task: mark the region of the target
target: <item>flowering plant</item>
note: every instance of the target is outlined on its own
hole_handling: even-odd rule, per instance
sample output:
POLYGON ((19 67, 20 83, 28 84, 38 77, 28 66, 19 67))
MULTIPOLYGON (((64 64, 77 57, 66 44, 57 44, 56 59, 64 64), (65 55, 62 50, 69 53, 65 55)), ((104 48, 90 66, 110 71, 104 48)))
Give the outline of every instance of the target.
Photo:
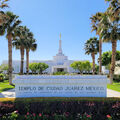
POLYGON ((109 119, 107 120, 112 120, 112 117, 110 115, 106 115, 106 117, 109 119))

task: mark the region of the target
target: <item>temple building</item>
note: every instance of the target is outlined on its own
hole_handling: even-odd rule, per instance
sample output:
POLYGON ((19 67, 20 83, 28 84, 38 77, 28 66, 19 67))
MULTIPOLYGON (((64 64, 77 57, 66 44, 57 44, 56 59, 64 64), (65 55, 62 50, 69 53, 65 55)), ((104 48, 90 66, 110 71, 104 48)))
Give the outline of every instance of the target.
MULTIPOLYGON (((44 73, 53 74, 51 73, 60 72, 65 72, 72 73, 79 72, 70 67, 70 65, 75 61, 73 60, 68 60, 68 57, 64 55, 62 49, 62 44, 61 35, 60 33, 59 47, 58 54, 57 52, 56 56, 53 56, 53 60, 42 60, 44 61, 40 60, 33 60, 29 62, 32 63, 45 63, 49 65, 49 68, 44 71, 44 73)), ((20 61, 16 60, 13 60, 13 66, 14 70, 13 73, 19 73, 20 71, 20 61)), ((26 60, 24 63, 24 73, 26 73, 26 60)), ((3 64, 8 64, 8 61, 3 61, 3 64)))

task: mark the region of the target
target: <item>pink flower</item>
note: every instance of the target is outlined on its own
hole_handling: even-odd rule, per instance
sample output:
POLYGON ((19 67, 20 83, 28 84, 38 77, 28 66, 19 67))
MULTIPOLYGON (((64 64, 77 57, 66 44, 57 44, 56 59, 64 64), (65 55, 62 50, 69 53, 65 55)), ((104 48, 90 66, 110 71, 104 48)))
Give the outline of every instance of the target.
POLYGON ((35 117, 35 113, 33 113, 34 118, 35 117))
POLYGON ((14 113, 18 113, 18 110, 17 110, 15 111, 14 112, 14 113))
POLYGON ((18 113, 18 110, 16 110, 16 113, 18 113))
POLYGON ((91 116, 92 115, 87 115, 87 118, 90 118, 91 116))
POLYGON ((111 116, 109 115, 107 115, 107 118, 111 118, 111 116))
POLYGON ((26 118, 27 118, 26 114, 25 117, 26 118))
POLYGON ((39 117, 43 116, 41 115, 43 114, 39 113, 39 117))
POLYGON ((68 116, 69 116, 69 112, 66 112, 65 115, 68 116))
POLYGON ((29 112, 27 112, 27 115, 29 115, 29 112))

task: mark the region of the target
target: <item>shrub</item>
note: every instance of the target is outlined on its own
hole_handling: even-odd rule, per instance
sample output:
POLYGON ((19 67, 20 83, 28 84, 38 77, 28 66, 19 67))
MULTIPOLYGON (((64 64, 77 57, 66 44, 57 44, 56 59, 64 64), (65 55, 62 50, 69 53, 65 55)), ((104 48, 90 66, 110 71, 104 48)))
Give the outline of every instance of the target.
POLYGON ((67 74, 67 73, 63 71, 64 72, 56 72, 52 74, 54 75, 63 75, 67 74))
POLYGON ((116 82, 120 82, 120 75, 114 75, 113 80, 116 82))
POLYGON ((4 74, 1 73, 0 76, 0 82, 3 82, 4 78, 4 74))
MULTIPOLYGON (((103 99, 105 98, 25 98, 23 99, 16 99, 16 100, 11 102, 7 101, 3 102, 0 103, 0 112, 1 116, 5 116, 15 111, 15 110, 19 111, 19 117, 23 117, 23 119, 21 118, 23 120, 39 120, 37 117, 42 114, 42 118, 41 120, 92 120, 108 120, 108 115, 111 116, 112 120, 119 120, 120 118, 120 99, 115 99, 109 98, 103 99), (28 112, 31 116, 32 114, 31 119, 24 119, 24 117, 28 112), (33 114, 34 112, 34 116, 33 114), (58 118, 60 119, 57 119, 58 118)), ((5 119, 8 120, 10 119, 5 119)), ((28 115, 27 117, 29 117, 28 115)))

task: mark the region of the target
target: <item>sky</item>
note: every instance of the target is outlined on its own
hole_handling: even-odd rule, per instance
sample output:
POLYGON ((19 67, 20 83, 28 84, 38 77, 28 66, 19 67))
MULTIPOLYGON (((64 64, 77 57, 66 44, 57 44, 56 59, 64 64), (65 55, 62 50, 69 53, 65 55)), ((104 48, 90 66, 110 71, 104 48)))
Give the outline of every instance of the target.
MULTIPOLYGON (((84 45, 86 41, 87 40, 91 37, 92 37, 96 36, 95 32, 91 32, 91 24, 90 17, 96 13, 97 12, 104 12, 109 4, 106 4, 104 0, 10 0, 9 4, 9 8, 5 10, 11 11, 15 14, 19 16, 19 18, 22 22, 21 25, 24 25, 28 27, 33 33, 38 45, 37 50, 34 52, 30 52, 30 60, 52 60, 55 55, 57 54, 59 45, 59 39, 60 39, 59 35, 61 32, 62 36, 61 38, 62 40, 62 45, 63 53, 71 60, 88 60, 92 61, 91 56, 89 55, 85 55, 84 45)), ((6 39, 5 36, 0 37, 0 64, 1 64, 3 60, 8 60, 8 44, 6 39)), ((20 60, 20 51, 13 48, 13 60, 20 60)), ((111 43, 104 43, 103 46, 103 52, 110 50, 111 50, 111 43)), ((118 41, 118 45, 117 50, 120 50, 120 44, 118 41)), ((97 62, 98 54, 97 56, 96 54, 96 64, 97 62)))

